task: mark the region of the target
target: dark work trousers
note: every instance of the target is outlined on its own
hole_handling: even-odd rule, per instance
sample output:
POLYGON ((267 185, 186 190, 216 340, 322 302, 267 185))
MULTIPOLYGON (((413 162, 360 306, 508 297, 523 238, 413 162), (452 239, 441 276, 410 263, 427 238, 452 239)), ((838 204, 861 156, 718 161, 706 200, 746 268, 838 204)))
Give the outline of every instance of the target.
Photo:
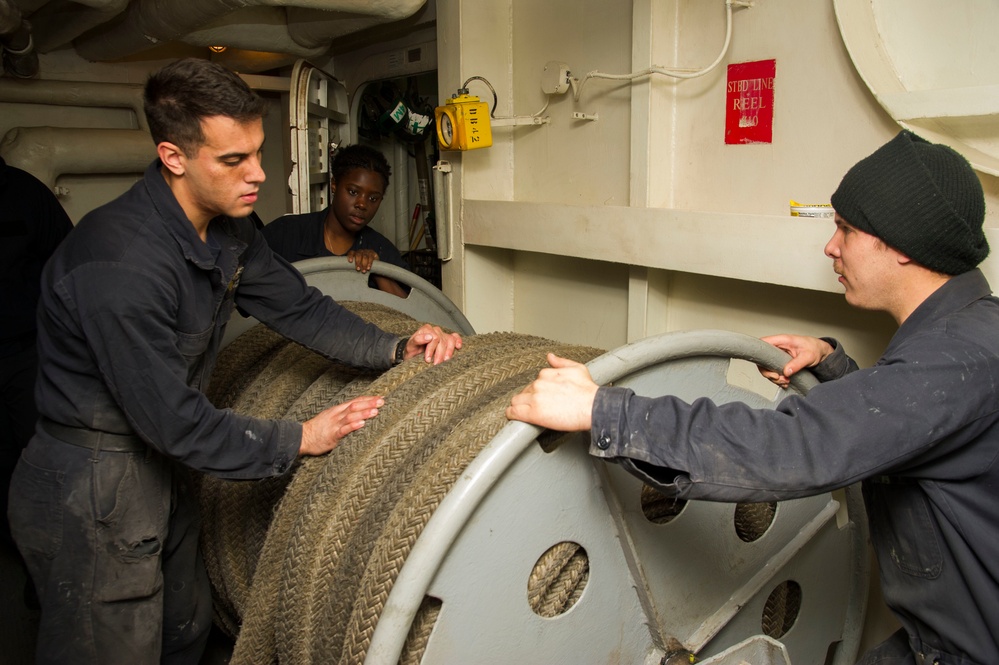
POLYGON ((198 548, 200 521, 197 504, 185 471, 150 449, 149 453, 101 452, 61 442, 41 433, 32 439, 17 465, 11 485, 10 518, 12 532, 36 586, 42 608, 36 662, 105 665, 154 665, 159 663, 196 664, 205 647, 212 622, 211 592, 198 548))
POLYGON ((858 661, 856 665, 918 665, 914 655, 910 647, 907 634, 901 628, 885 641, 864 654, 858 661))
MULTIPOLYGON (((11 477, 22 450, 27 444, 34 432, 37 416, 34 398, 35 375, 37 370, 37 356, 33 335, 14 352, 4 353, 0 360, 0 484, 0 505, 2 520, 2 531, 0 537, 10 542, 10 531, 7 517, 8 491, 11 477)), ((13 351, 12 344, 4 344, 6 351, 13 351)))

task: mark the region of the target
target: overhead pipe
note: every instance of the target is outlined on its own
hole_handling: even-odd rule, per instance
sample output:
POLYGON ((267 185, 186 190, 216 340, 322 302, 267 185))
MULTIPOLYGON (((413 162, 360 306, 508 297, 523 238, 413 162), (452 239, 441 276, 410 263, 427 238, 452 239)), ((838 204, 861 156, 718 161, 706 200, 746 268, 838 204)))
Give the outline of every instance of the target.
MULTIPOLYGON (((288 7, 286 11, 289 34, 296 42, 305 46, 323 46, 324 50, 329 48, 335 39, 378 25, 406 18, 413 15, 425 4, 425 0, 409 0, 404 12, 396 18, 387 18, 383 16, 373 17, 369 14, 340 11, 324 11, 303 7, 288 7)), ((407 4, 401 1, 400 5, 407 4)))
POLYGON ((24 20, 18 7, 10 0, 0 0, 0 46, 3 52, 2 57, 3 69, 6 73, 18 78, 32 78, 38 75, 39 63, 32 36, 31 24, 24 20))
POLYGON ((221 45, 248 50, 265 51, 290 54, 300 58, 315 58, 325 53, 336 38, 384 23, 384 19, 341 12, 324 11, 291 7, 283 8, 261 6, 238 10, 177 38, 187 44, 202 47, 221 45))
POLYGON ((8 164, 29 172, 54 190, 58 176, 67 174, 142 174, 156 156, 155 147, 149 133, 141 130, 115 129, 90 129, 47 127, 22 127, 9 130, 0 143, 0 154, 8 164))
POLYGON ((292 66, 301 58, 290 54, 242 49, 235 47, 227 47, 225 51, 220 53, 213 53, 211 57, 212 61, 216 62, 234 71, 244 74, 251 74, 269 71, 292 66))
POLYGON ((327 50, 328 44, 315 44, 306 46, 293 38, 289 31, 289 26, 285 9, 264 6, 239 10, 195 29, 179 37, 180 41, 193 46, 207 47, 215 45, 223 45, 229 48, 280 53, 308 59, 320 56, 327 50))
POLYGON ((0 154, 10 165, 27 170, 53 189, 59 176, 66 174, 141 174, 156 155, 143 107, 143 85, 133 84, 55 81, 21 81, 0 78, 0 103, 54 105, 97 108, 113 108, 131 110, 139 129, 28 127, 11 128, 0 142, 0 154))
POLYGON ((52 80, 38 80, 27 82, 8 79, 0 79, 0 102, 7 103, 38 104, 80 107, 118 108, 131 110, 140 129, 148 131, 148 126, 143 109, 142 86, 131 84, 76 82, 52 80))
MULTIPOLYGON (((314 9, 323 12, 342 12, 385 22, 401 19, 415 13, 426 0, 192 0, 168 2, 156 0, 133 0, 121 15, 120 20, 104 24, 73 41, 77 51, 84 58, 94 61, 112 60, 140 52, 164 42, 183 40, 185 36, 237 11, 255 7, 292 7, 314 9)), ((266 44, 253 45, 253 50, 269 50, 266 44)), ((333 40, 328 36, 327 45, 333 40)), ((228 36, 235 37, 235 31, 228 36)))
POLYGON ((22 25, 22 17, 19 8, 13 4, 10 0, 0 0, 0 36, 5 36, 13 33, 22 25))
POLYGON ((42 53, 48 53, 67 45, 82 34, 115 18, 127 8, 130 0, 75 0, 71 2, 50 2, 30 15, 34 31, 37 50, 42 53))

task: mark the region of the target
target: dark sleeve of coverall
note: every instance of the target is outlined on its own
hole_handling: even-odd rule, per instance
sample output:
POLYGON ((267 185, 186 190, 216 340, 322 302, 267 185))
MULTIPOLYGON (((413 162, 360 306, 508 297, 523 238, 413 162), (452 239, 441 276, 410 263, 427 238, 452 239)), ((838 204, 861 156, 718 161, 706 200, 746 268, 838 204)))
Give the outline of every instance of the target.
POLYGON ((391 368, 398 336, 383 331, 340 306, 330 298, 324 296, 315 288, 307 286, 302 275, 286 261, 272 251, 261 234, 255 233, 247 250, 243 274, 236 295, 236 304, 243 310, 287 337, 323 355, 356 366, 377 369, 391 368))
MULTIPOLYGON (((257 419, 215 408, 201 391, 187 384, 188 358, 203 354, 213 331, 186 335, 175 330, 178 291, 167 282, 137 267, 95 262, 78 267, 54 286, 64 306, 86 308, 78 311, 80 331, 68 331, 67 340, 82 335, 93 358, 80 368, 87 372, 92 365, 100 369, 101 381, 136 433, 164 454, 198 470, 229 478, 258 478, 284 473, 296 458, 302 435, 299 423, 257 419), (119 286, 133 279, 144 288, 123 289, 119 286)), ((98 428, 115 414, 101 415, 102 396, 97 391, 93 408, 93 423, 98 428)))
MULTIPOLYGON (((977 434, 965 425, 994 410, 988 390, 968 391, 968 381, 991 382, 997 370, 972 351, 966 352, 957 372, 952 349, 921 345, 916 339, 904 351, 909 362, 890 362, 851 372, 812 389, 806 397, 789 396, 773 410, 754 409, 740 402, 719 405, 706 398, 688 404, 672 396, 648 398, 621 387, 600 387, 593 405, 590 454, 621 465, 668 494, 690 499, 702 498, 725 501, 766 501, 803 497, 842 487, 889 469, 898 470, 940 457, 968 443, 977 434), (946 399, 947 395, 960 395, 962 399, 946 399)), ((828 374, 837 375, 856 366, 844 356, 831 359, 840 365, 828 374)))

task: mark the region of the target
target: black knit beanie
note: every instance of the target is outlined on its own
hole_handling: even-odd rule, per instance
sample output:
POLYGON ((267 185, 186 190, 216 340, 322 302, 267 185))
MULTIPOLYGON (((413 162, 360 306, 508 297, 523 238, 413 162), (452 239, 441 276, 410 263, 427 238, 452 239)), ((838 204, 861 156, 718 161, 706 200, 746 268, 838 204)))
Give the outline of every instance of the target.
POLYGON ((949 147, 930 143, 908 131, 902 131, 893 139, 850 169, 831 198, 832 207, 851 225, 880 239, 918 263, 934 271, 954 275, 973 269, 988 256, 989 247, 982 228, 985 214, 984 196, 980 182, 967 160, 949 147))

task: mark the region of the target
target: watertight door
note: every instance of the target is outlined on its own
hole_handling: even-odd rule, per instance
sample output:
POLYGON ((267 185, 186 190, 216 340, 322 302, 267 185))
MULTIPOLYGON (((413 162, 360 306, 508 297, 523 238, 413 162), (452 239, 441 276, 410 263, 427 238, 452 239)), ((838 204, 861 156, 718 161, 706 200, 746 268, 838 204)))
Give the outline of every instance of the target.
POLYGON ((290 96, 290 123, 291 171, 288 184, 292 195, 292 213, 298 214, 324 209, 329 203, 329 168, 331 152, 349 136, 349 115, 346 89, 342 83, 303 60, 298 60, 293 69, 290 96))
POLYGON ((999 4, 992 0, 962 0, 956 3, 941 3, 934 0, 834 0, 836 15, 844 42, 858 72, 886 112, 902 126, 931 141, 947 144, 965 156, 976 169, 999 176, 999 70, 994 66, 999 59, 999 40, 995 39, 995 26, 999 24, 999 4))

